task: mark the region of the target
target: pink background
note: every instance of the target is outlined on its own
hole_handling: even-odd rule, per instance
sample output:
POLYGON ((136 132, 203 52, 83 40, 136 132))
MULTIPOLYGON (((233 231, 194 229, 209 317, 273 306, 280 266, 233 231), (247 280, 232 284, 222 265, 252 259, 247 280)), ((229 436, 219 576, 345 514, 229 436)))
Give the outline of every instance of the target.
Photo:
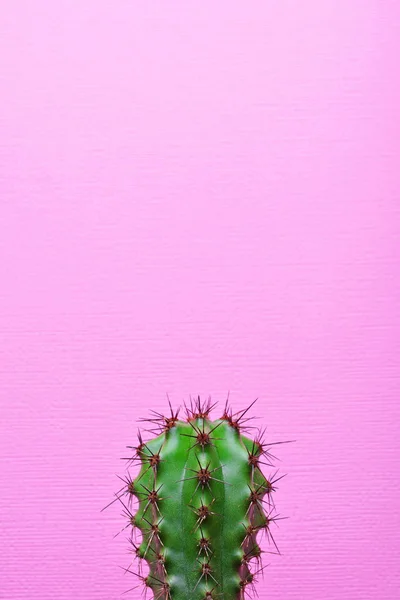
MULTIPOLYGON (((1 111, 0 115, 1 255, 0 275, 1 389, 0 598, 7 600, 111 600, 136 583, 117 566, 129 566, 125 536, 112 537, 124 524, 118 507, 99 512, 117 490, 127 444, 135 443, 136 418, 166 407, 166 392, 177 405, 197 392, 223 403, 229 389, 235 410, 259 397, 257 411, 272 440, 297 439, 279 450, 283 479, 276 499, 280 512, 289 517, 275 534, 283 556, 273 556, 258 591, 261 599, 294 600, 397 599, 399 586, 399 296, 400 4, 395 0, 265 0, 255 1, 15 0, 2 3, 0 14, 1 111)), ((140 598, 140 589, 125 597, 140 598)))

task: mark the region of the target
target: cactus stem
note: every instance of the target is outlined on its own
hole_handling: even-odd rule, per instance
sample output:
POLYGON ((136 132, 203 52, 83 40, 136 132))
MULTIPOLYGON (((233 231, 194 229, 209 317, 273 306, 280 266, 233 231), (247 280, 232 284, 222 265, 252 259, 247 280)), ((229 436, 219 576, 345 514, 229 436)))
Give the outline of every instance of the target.
MULTIPOLYGON (((139 482, 147 473, 152 467, 151 465, 148 465, 146 469, 139 475, 136 481, 139 482)), ((154 481, 156 478, 156 473, 157 469, 153 467, 153 468, 154 481)))
POLYGON ((273 521, 277 526, 281 517, 275 513, 274 493, 282 476, 273 466, 273 446, 284 442, 267 443, 264 429, 251 426, 249 412, 257 400, 242 410, 235 412, 229 404, 229 392, 221 418, 215 419, 208 418, 217 403, 190 396, 190 404, 182 403, 187 414, 179 418, 179 410, 173 410, 167 394, 169 408, 165 414, 152 410, 148 419, 139 419, 150 424, 157 436, 145 442, 138 431, 136 446, 127 446, 127 472, 120 479, 123 485, 106 508, 116 502, 121 503, 123 516, 129 522, 119 533, 130 527, 129 536, 130 565, 124 571, 139 577, 144 599, 150 587, 153 600, 248 600, 256 591, 254 586, 263 569, 263 554, 258 537, 267 538, 271 545, 269 554, 281 554, 271 531, 273 521), (138 462, 141 468, 134 480, 129 473, 138 462), (257 434, 247 437, 246 429, 257 429, 257 434), (264 465, 271 468, 268 478, 263 472, 264 465), (139 540, 134 533, 139 529, 141 534, 139 540))

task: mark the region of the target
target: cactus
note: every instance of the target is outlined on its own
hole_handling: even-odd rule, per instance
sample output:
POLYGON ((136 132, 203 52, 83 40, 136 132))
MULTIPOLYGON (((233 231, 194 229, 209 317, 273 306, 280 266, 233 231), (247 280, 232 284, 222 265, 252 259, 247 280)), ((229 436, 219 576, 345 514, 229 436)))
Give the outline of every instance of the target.
POLYGON ((131 534, 138 528, 141 533, 141 543, 137 544, 130 538, 134 558, 139 560, 138 574, 131 566, 125 570, 138 576, 145 589, 151 588, 155 600, 241 600, 248 596, 262 571, 262 551, 257 539, 263 531, 272 546, 272 553, 279 553, 270 525, 283 517, 276 515, 273 495, 278 480, 277 473, 267 478, 262 474, 261 465, 272 466, 270 447, 264 440, 265 431, 258 430, 254 440, 244 435, 249 428, 247 414, 254 402, 246 409, 233 413, 227 401, 222 415, 219 419, 212 421, 209 414, 216 405, 198 398, 185 407, 186 418, 179 421, 179 410, 174 412, 170 404, 170 416, 164 416, 152 410, 152 418, 140 421, 149 421, 158 429, 150 431, 155 437, 145 443, 139 431, 137 446, 127 446, 135 451, 132 457, 124 459, 128 461, 128 467, 138 461, 141 470, 135 479, 128 475, 122 478, 124 485, 115 496, 113 501, 122 504, 131 534), (147 562, 148 570, 146 577, 142 569, 143 561, 147 562))

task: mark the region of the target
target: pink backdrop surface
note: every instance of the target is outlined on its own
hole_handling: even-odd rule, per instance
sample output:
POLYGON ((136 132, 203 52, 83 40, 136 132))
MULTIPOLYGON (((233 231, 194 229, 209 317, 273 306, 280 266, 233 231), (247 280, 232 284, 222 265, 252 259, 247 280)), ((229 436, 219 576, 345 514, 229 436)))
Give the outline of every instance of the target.
MULTIPOLYGON (((251 2, 14 0, 2 3, 0 18, 0 184, 1 188, 0 345, 1 393, 0 598, 7 600, 111 600, 136 583, 117 567, 130 565, 124 536, 112 537, 124 524, 118 506, 100 513, 118 488, 126 445, 135 443, 137 419, 166 406, 166 392, 177 406, 197 392, 224 403, 228 389, 235 410, 259 397, 253 412, 268 429, 269 440, 294 439, 298 442, 279 447, 283 478, 276 500, 280 513, 288 517, 275 532, 282 556, 273 556, 258 589, 261 599, 292 600, 396 600, 399 592, 399 296, 400 4, 394 1, 350 0, 259 1, 251 2)), ((141 598, 140 589, 124 597, 141 598)))

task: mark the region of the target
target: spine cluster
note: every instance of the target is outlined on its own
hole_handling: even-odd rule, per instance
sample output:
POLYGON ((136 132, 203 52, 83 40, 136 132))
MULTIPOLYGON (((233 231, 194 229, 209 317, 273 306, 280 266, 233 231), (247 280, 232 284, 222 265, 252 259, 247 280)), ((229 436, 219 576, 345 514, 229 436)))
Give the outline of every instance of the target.
POLYGON ((258 537, 264 534, 272 546, 268 553, 279 553, 271 528, 272 524, 281 518, 276 513, 273 497, 277 483, 282 477, 275 472, 266 478, 261 467, 273 467, 271 449, 274 444, 265 442, 265 431, 257 430, 254 440, 244 435, 250 429, 248 411, 254 403, 244 410, 233 413, 227 402, 221 418, 212 421, 209 415, 216 405, 198 398, 185 406, 185 419, 179 420, 179 410, 174 412, 170 404, 170 414, 166 416, 152 411, 152 418, 145 420, 151 423, 153 438, 145 443, 139 431, 137 446, 128 446, 134 453, 128 459, 128 474, 122 478, 123 486, 118 492, 113 502, 120 502, 131 535, 129 539, 135 561, 125 570, 139 577, 139 584, 151 589, 155 600, 242 600, 256 591, 254 585, 264 568, 258 537), (130 476, 129 467, 138 462, 141 470, 135 479, 130 476), (139 529, 141 534, 141 542, 137 544, 134 534, 139 529))

